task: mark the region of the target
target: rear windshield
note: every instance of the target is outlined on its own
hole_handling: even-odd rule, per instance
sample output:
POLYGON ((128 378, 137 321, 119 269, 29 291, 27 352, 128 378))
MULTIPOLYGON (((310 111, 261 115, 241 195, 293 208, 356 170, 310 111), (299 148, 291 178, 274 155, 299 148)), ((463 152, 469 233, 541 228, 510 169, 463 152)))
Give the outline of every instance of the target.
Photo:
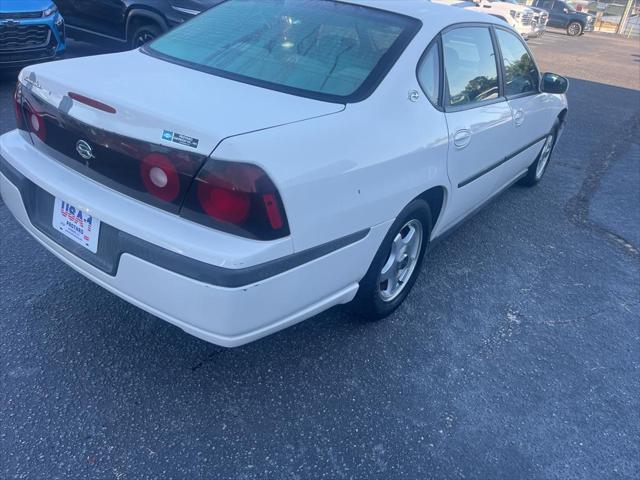
POLYGON ((321 100, 345 103, 363 100, 374 90, 420 27, 418 20, 385 11, 328 0, 227 0, 159 38, 143 49, 146 53, 199 70, 251 84, 321 100))

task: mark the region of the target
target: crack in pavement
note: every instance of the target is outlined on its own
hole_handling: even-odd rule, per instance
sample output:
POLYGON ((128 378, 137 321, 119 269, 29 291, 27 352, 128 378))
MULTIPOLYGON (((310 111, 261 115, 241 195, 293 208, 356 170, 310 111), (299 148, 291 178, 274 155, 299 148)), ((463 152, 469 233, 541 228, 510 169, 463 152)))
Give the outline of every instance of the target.
POLYGON ((595 232, 617 246, 622 247, 623 251, 634 258, 640 259, 640 249, 624 237, 593 221, 589 217, 591 199, 599 189, 601 182, 612 163, 629 150, 631 142, 629 140, 640 128, 640 116, 636 113, 626 124, 626 128, 620 130, 618 134, 612 141, 609 151, 604 157, 594 155, 587 166, 587 174, 577 194, 568 201, 566 208, 570 221, 576 225, 584 227, 595 232))
POLYGON ((198 370, 202 367, 207 363, 212 361, 216 357, 220 355, 226 351, 226 349, 214 345, 215 349, 214 351, 208 354, 200 361, 190 368, 194 372, 198 370))

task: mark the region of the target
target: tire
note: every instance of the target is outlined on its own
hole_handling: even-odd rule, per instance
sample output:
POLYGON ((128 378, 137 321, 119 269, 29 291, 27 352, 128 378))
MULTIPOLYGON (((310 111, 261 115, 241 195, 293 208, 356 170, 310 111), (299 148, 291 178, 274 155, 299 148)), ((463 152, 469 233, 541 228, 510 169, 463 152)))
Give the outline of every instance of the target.
POLYGON ((157 25, 153 23, 147 23, 137 26, 130 37, 130 47, 133 49, 138 48, 152 40, 158 37, 162 32, 161 28, 157 25))
POLYGON ((430 236, 432 224, 432 217, 428 203, 421 199, 416 199, 404 208, 390 228, 375 256, 365 276, 360 283, 358 292, 350 306, 352 311, 365 320, 374 321, 383 319, 393 313, 402 303, 409 293, 419 275, 430 236), (400 287, 396 292, 389 280, 382 280, 385 267, 387 275, 400 287))
POLYGON ((583 31, 583 27, 581 23, 577 21, 573 21, 568 24, 566 31, 567 29, 567 34, 570 36, 577 36, 581 35, 583 31))
POLYGON ((536 185, 539 183, 547 169, 556 143, 559 130, 559 122, 557 119, 552 129, 546 137, 540 152, 536 159, 528 169, 526 176, 519 182, 523 185, 531 187, 536 185))

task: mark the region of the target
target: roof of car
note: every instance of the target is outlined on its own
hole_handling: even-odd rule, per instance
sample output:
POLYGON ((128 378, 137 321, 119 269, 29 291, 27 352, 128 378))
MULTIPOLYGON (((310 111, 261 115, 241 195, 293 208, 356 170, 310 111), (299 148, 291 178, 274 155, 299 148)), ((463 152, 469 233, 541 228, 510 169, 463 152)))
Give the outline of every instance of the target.
POLYGON ((464 22, 479 22, 494 23, 503 25, 506 23, 499 19, 490 15, 483 13, 475 12, 452 6, 434 3, 428 0, 339 0, 345 3, 355 4, 392 12, 416 18, 422 21, 423 25, 427 27, 431 26, 439 31, 447 25, 464 22))

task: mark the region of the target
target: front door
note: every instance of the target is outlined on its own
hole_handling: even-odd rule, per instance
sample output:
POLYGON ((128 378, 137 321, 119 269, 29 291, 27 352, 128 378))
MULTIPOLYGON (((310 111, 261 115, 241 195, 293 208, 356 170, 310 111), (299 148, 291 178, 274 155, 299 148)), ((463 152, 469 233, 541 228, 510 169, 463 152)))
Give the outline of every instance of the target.
POLYGON ((520 37, 507 29, 495 28, 496 38, 500 49, 503 62, 504 82, 504 92, 512 111, 514 128, 513 134, 503 142, 507 155, 507 160, 504 167, 508 174, 512 178, 519 175, 533 163, 541 149, 544 139, 549 133, 549 126, 553 124, 554 111, 545 107, 545 99, 547 95, 539 91, 540 74, 528 50, 520 37))

